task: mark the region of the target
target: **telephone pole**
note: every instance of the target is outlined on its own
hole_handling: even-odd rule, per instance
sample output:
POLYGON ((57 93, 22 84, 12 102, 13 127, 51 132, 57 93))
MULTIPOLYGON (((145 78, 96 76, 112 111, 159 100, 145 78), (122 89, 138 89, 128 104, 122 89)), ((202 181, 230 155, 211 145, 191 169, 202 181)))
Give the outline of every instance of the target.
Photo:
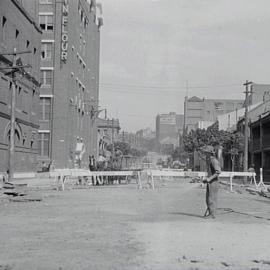
POLYGON ((12 81, 11 101, 10 120, 10 132, 9 153, 8 169, 9 177, 9 181, 13 179, 14 175, 14 163, 15 157, 14 159, 15 151, 15 125, 16 119, 15 115, 16 101, 16 73, 18 72, 22 72, 24 67, 25 68, 32 67, 29 65, 24 65, 18 64, 17 66, 17 56, 18 54, 22 54, 31 53, 31 51, 30 50, 17 52, 15 47, 13 51, 14 52, 0 54, 2 56, 9 55, 13 55, 12 66, 0 68, 0 70, 6 70, 10 69, 11 71, 5 73, 5 75, 11 75, 12 81))
POLYGON ((248 108, 250 104, 249 103, 249 95, 252 94, 252 90, 248 88, 250 84, 251 86, 252 82, 247 80, 246 81, 243 85, 245 86, 245 121, 244 138, 244 171, 247 172, 248 170, 248 121, 249 123, 248 114, 248 108))

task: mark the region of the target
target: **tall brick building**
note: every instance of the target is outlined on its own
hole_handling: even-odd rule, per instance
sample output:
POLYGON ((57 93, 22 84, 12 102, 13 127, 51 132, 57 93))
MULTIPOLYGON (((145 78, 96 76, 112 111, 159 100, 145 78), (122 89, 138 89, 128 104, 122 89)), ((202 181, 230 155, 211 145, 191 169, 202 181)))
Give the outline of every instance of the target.
POLYGON ((184 116, 182 115, 174 113, 176 112, 171 112, 168 114, 163 114, 157 115, 156 120, 156 137, 157 141, 161 144, 171 144, 175 146, 173 147, 179 146, 179 136, 183 134, 184 116))
MULTIPOLYGON (((35 20, 32 10, 38 8, 38 3, 34 0, 27 0, 27 6, 24 1, 12 0, 0 0, 0 55, 11 51, 12 53, 15 47, 17 52, 32 50, 31 53, 17 55, 17 65, 25 65, 30 64, 32 67, 16 72, 15 79, 16 83, 15 112, 15 155, 14 166, 15 172, 35 171, 37 164, 38 146, 37 142, 38 136, 38 114, 39 92, 40 47, 41 34, 41 30, 35 20), (27 10, 30 5, 31 10, 27 10)), ((12 80, 11 74, 6 70, 1 69, 0 72, 0 163, 0 171, 7 171, 9 168, 9 163, 10 127, 12 80)), ((2 55, 0 58, 0 67, 3 68, 12 65, 13 56, 2 55)))
POLYGON ((73 167, 74 163, 74 152, 77 137, 82 138, 86 147, 86 152, 84 156, 83 164, 86 165, 88 159, 88 155, 96 155, 97 151, 97 134, 96 121, 98 108, 99 86, 99 60, 100 38, 100 26, 102 25, 101 8, 94 0, 65 0, 61 1, 53 0, 39 0, 39 24, 43 31, 41 49, 41 81, 40 100, 39 161, 48 163, 53 160, 56 167, 73 167))

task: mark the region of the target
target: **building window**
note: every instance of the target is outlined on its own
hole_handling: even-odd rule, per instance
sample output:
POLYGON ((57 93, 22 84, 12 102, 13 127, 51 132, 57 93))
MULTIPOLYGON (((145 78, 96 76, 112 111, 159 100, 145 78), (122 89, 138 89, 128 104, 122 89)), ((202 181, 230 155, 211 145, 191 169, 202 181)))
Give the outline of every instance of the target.
POLYGON ((39 133, 38 144, 39 155, 45 157, 49 157, 49 151, 50 137, 50 133, 39 133))
POLYGON ((6 23, 7 19, 3 16, 2 19, 2 38, 3 36, 2 40, 5 41, 6 39, 6 23))
POLYGON ((20 34, 19 30, 16 29, 15 34, 16 45, 17 49, 18 49, 20 45, 19 42, 19 34, 20 34))
POLYGON ((22 88, 20 86, 16 86, 16 106, 21 112, 22 110, 22 102, 23 104, 22 98, 23 94, 22 93, 22 88))
POLYGON ((214 104, 215 106, 215 110, 219 110, 218 111, 222 110, 222 105, 224 104, 220 102, 216 102, 214 104))
POLYGON ((41 73, 41 80, 40 78, 41 87, 48 87, 52 86, 52 70, 42 70, 41 73))
POLYGON ((42 120, 50 120, 51 110, 51 98, 45 97, 41 97, 40 100, 39 115, 39 119, 42 120))
POLYGON ((53 15, 39 15, 39 23, 42 30, 47 31, 52 31, 53 29, 53 15))
POLYGON ((48 60, 52 58, 52 43, 42 43, 41 48, 41 59, 46 60, 48 60))
POLYGON ((39 0, 39 4, 52 4, 52 0, 39 0))
POLYGON ((9 94, 8 89, 8 80, 3 77, 0 77, 1 78, 0 85, 0 103, 6 105, 7 105, 8 95, 9 94))

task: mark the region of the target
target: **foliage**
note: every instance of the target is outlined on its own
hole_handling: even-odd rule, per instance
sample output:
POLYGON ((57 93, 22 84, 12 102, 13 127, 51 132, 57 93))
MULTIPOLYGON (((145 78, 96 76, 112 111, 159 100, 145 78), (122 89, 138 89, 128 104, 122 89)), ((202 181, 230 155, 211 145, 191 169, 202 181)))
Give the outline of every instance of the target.
POLYGON ((142 149, 131 148, 130 151, 130 155, 138 157, 146 156, 147 155, 147 151, 142 149))
POLYGON ((165 145, 161 145, 161 150, 162 154, 167 155, 172 155, 174 151, 174 145, 172 144, 163 144, 165 145))
MULTIPOLYGON (((130 155, 139 157, 142 156, 146 155, 146 151, 144 150, 132 148, 129 143, 125 142, 117 141, 118 142, 114 142, 114 149, 116 153, 117 149, 121 151, 123 155, 130 155)), ((113 150, 113 146, 112 144, 108 146, 107 148, 111 153, 113 150)))
POLYGON ((176 147, 173 152, 171 156, 172 156, 173 160, 178 160, 184 163, 185 161, 186 163, 186 159, 189 157, 187 153, 183 151, 184 150, 180 147, 176 147))
POLYGON ((200 152, 201 149, 206 145, 219 146, 223 147, 225 153, 232 155, 237 155, 243 151, 244 144, 243 136, 240 132, 232 133, 218 129, 218 121, 211 126, 206 129, 191 130, 190 133, 183 137, 184 147, 185 151, 189 153, 196 151, 200 152))
POLYGON ((155 151, 157 146, 157 143, 156 138, 153 138, 149 139, 144 139, 143 141, 143 145, 142 145, 144 149, 146 149, 148 151, 155 151))

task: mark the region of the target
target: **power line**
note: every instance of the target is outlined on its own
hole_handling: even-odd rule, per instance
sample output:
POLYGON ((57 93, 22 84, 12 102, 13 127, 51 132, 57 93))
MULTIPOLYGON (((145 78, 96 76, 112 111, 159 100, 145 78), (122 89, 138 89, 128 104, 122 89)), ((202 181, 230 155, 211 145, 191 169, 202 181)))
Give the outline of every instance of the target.
POLYGON ((124 94, 143 94, 147 95, 158 94, 168 94, 169 92, 173 93, 177 93, 181 94, 181 92, 173 90, 163 91, 155 91, 151 90, 149 91, 143 90, 139 91, 141 90, 136 91, 132 90, 120 90, 113 88, 102 88, 104 87, 100 88, 102 91, 107 92, 126 93, 124 94))
MULTIPOLYGON (((142 89, 146 88, 159 89, 182 89, 186 90, 187 87, 185 86, 164 86, 150 85, 146 85, 128 84, 114 83, 104 82, 100 82, 100 86, 107 87, 113 86, 122 87, 140 88, 142 89)), ((195 89, 214 88, 233 87, 240 87, 242 86, 241 83, 230 83, 232 84, 228 84, 210 85, 202 85, 190 86, 189 84, 189 89, 195 89)))

